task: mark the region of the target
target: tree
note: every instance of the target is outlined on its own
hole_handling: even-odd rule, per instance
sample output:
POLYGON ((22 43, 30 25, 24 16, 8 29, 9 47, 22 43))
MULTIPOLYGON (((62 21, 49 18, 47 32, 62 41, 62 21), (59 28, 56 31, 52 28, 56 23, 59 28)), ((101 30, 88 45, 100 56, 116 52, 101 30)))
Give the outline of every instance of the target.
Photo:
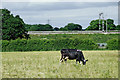
POLYGON ((52 26, 48 24, 43 25, 45 24, 38 24, 30 25, 26 24, 25 27, 28 31, 53 31, 54 30, 52 26))
POLYGON ((31 25, 30 24, 26 24, 24 25, 26 30, 29 31, 30 31, 31 25))
POLYGON ((54 31, 59 31, 59 29, 60 28, 56 27, 55 26, 54 31))
MULTIPOLYGON (((90 26, 87 27, 86 30, 99 30, 99 19, 95 20, 93 20, 90 22, 90 26)), ((115 23, 114 25, 114 20, 110 19, 107 19, 107 29, 110 30, 115 30, 116 28, 115 23)), ((100 30, 102 30, 102 24, 103 20, 101 20, 100 23, 100 30)), ((106 29, 106 20, 104 20, 104 29, 106 29)))
POLYGON ((70 23, 68 23, 64 28, 68 30, 82 30, 82 26, 78 24, 70 23))
POLYGON ((116 28, 116 30, 120 30, 120 25, 117 25, 116 28))
POLYGON ((89 27, 85 30, 99 30, 99 20, 93 20, 90 22, 90 26, 87 26, 89 27))
POLYGON ((114 25, 114 20, 110 19, 107 19, 107 25, 108 23, 107 28, 109 30, 115 30, 116 28, 115 23, 114 25))
POLYGON ((9 40, 13 39, 14 40, 18 38, 22 39, 23 38, 29 39, 27 38, 29 38, 29 34, 28 36, 27 31, 24 26, 25 25, 23 21, 19 16, 20 15, 16 15, 14 18, 13 14, 10 14, 10 11, 7 9, 2 9, 2 39, 5 40, 9 40))
POLYGON ((2 38, 2 10, 0 8, 0 41, 2 38))
POLYGON ((48 24, 44 25, 44 27, 45 29, 43 30, 48 31, 53 31, 53 27, 51 25, 48 24))
POLYGON ((67 31, 67 29, 62 27, 58 30, 63 31, 67 31))
POLYGON ((32 31, 39 31, 40 27, 37 25, 31 25, 29 30, 32 31))

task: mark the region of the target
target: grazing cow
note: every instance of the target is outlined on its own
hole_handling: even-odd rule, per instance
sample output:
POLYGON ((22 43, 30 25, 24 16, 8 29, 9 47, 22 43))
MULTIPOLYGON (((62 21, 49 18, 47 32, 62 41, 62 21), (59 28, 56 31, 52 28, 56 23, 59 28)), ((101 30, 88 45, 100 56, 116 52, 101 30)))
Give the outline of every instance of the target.
POLYGON ((76 65, 78 60, 79 62, 79 64, 81 60, 84 66, 86 63, 86 61, 89 61, 87 60, 85 60, 84 56, 81 50, 73 49, 62 49, 61 52, 61 57, 60 62, 63 62, 63 59, 66 63, 67 59, 71 60, 76 59, 76 65))

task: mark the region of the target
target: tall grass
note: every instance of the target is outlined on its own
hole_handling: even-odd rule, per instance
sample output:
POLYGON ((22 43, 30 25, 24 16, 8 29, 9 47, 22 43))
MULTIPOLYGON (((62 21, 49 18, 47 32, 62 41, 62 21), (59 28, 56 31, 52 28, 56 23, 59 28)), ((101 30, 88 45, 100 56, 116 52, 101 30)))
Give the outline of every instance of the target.
POLYGON ((86 65, 79 65, 81 64, 76 65, 75 60, 68 60, 66 64, 64 63, 60 63, 59 61, 61 56, 59 51, 42 51, 38 52, 2 52, 2 60, 3 66, 2 64, 3 69, 2 76, 4 78, 118 78, 118 51, 83 51, 85 58, 89 60, 88 61, 86 65))
POLYGON ((68 38, 73 39, 77 38, 81 40, 82 39, 89 39, 97 43, 106 43, 108 40, 113 39, 118 39, 119 34, 51 34, 47 35, 30 35, 31 39, 64 39, 68 38))

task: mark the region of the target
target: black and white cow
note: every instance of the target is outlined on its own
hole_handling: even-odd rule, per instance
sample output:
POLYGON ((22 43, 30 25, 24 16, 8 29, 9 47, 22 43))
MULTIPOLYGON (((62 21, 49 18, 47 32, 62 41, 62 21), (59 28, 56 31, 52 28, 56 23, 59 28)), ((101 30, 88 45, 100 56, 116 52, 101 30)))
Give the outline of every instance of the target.
POLYGON ((81 50, 73 49, 62 49, 61 52, 61 57, 60 62, 63 62, 63 59, 66 63, 67 59, 71 60, 76 59, 76 65, 78 60, 79 62, 79 64, 81 60, 84 66, 86 63, 86 61, 89 61, 87 60, 85 60, 84 56, 81 50))

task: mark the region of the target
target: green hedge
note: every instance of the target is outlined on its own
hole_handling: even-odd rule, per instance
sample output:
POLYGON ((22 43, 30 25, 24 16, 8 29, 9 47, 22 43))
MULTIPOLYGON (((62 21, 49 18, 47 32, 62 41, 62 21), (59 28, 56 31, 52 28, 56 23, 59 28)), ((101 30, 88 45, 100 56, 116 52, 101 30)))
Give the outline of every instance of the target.
POLYGON ((119 43, 120 41, 118 42, 118 39, 110 39, 112 40, 108 40, 107 43, 107 49, 112 50, 120 50, 120 48, 119 43))
POLYGON ((36 39, 38 40, 28 39, 30 40, 22 39, 16 39, 18 40, 13 40, 9 41, 3 40, 2 43, 2 51, 54 51, 64 49, 74 49, 89 50, 93 50, 98 49, 98 46, 93 41, 85 39, 86 40, 72 39, 63 39, 49 40, 45 39, 47 40, 42 40, 36 39))

